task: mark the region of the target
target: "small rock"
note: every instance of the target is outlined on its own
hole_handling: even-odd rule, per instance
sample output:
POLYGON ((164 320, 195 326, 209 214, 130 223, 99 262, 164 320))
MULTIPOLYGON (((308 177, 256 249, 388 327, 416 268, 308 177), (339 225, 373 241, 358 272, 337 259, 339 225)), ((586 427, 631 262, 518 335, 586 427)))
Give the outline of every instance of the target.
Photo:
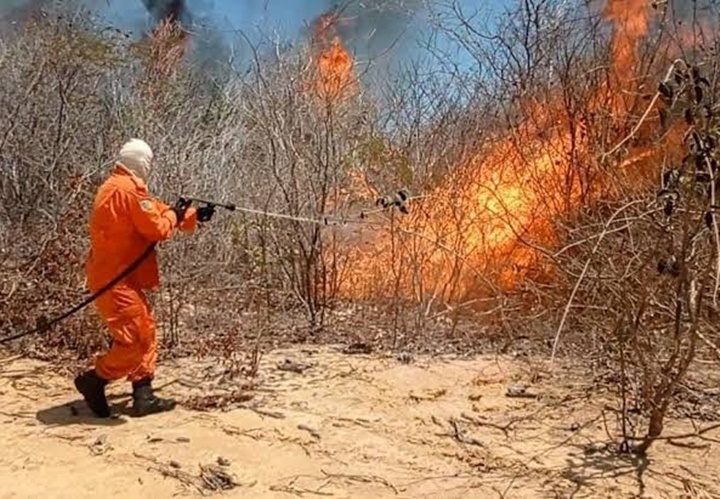
POLYGON ((176 438, 176 441, 182 443, 188 443, 191 441, 189 437, 181 436, 180 436, 176 438))
POLYGON ((163 441, 163 438, 161 437, 147 435, 147 441, 150 443, 157 443, 163 441))
POLYGON ((580 424, 576 422, 573 422, 570 427, 570 431, 575 432, 579 430, 580 430, 580 424))
POLYGON ((172 460, 169 462, 170 467, 177 469, 179 469, 182 467, 180 463, 176 461, 172 460))
POLYGON ((506 393, 507 396, 521 396, 525 394, 527 389, 524 385, 516 384, 509 386, 506 393))
POLYGON ((278 369, 284 371, 294 372, 300 374, 311 367, 309 364, 305 364, 291 360, 286 358, 283 362, 278 362, 278 369))
POLYGON ((506 397, 515 398, 537 398, 537 395, 532 393, 527 392, 527 388, 523 385, 519 384, 516 384, 509 386, 506 392, 506 397))
POLYGON ((97 456, 101 455, 107 452, 113 448, 107 443, 107 435, 104 434, 97 437, 93 443, 89 447, 91 453, 97 456))
POLYGON ((220 455, 217 459, 217 463, 221 466, 227 467, 230 466, 231 462, 227 459, 221 456, 220 455))

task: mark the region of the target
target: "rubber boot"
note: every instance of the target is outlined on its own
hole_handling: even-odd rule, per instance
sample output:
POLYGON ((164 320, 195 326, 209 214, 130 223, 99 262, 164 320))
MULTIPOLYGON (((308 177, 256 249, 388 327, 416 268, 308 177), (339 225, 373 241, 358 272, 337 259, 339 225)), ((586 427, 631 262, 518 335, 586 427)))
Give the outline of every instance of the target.
POLYGON ((75 387, 83 396, 86 403, 95 416, 99 418, 110 418, 111 412, 105 394, 105 388, 108 383, 108 381, 100 377, 94 369, 85 372, 77 376, 74 381, 75 387))
POLYGON ((133 389, 133 417, 141 417, 152 414, 174 410, 176 405, 176 401, 172 399, 165 399, 154 396, 151 384, 151 379, 146 379, 148 378, 132 383, 133 389))

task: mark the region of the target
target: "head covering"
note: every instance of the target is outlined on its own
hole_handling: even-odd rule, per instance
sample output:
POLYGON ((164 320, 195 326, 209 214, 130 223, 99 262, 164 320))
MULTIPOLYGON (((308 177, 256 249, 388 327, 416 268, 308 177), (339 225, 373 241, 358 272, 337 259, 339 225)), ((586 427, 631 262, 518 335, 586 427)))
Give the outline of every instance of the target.
POLYGON ((150 172, 153 157, 153 153, 149 145, 142 140, 133 138, 123 145, 119 153, 118 161, 146 183, 150 172))

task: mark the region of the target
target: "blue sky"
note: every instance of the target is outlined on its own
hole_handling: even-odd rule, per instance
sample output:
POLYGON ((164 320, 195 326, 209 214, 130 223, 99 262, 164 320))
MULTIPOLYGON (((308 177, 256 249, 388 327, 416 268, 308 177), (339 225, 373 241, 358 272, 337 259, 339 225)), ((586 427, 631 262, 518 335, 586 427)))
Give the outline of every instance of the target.
MULTIPOLYGON (((249 32, 258 27, 265 29, 275 29, 289 35, 296 34, 310 21, 327 10, 327 6, 337 2, 317 0, 186 0, 190 9, 201 22, 209 18, 224 30, 244 30, 249 32)), ((103 2, 107 14, 126 28, 131 29, 150 21, 142 0, 105 0, 103 2)), ((486 8, 495 10, 505 5, 513 4, 516 0, 486 0, 482 2, 475 0, 458 0, 458 4, 469 12, 481 4, 486 8)))
MULTIPOLYGON (((265 36, 269 35, 284 40, 298 40, 310 22, 334 3, 329 0, 187 0, 195 22, 202 26, 213 26, 215 34, 220 33, 227 44, 242 44, 242 39, 239 35, 240 31, 252 40, 257 41, 261 33, 265 36)), ((413 25, 403 27, 396 25, 386 31, 384 39, 378 35, 368 36, 373 23, 366 23, 363 33, 354 44, 355 50, 366 50, 371 57, 373 53, 382 53, 390 59, 393 54, 384 54, 392 42, 397 51, 406 50, 427 34, 426 25, 428 12, 421 9, 416 14, 413 25), (398 37, 403 43, 397 46, 398 37)), ((123 29, 137 33, 153 24, 141 0, 104 0, 98 4, 103 6, 103 13, 109 22, 123 29)), ((488 0, 482 3, 483 11, 497 10, 506 5, 515 3, 508 0, 488 0)), ((459 5, 468 12, 476 11, 479 4, 478 0, 457 0, 459 5)), ((441 38, 440 43, 444 44, 448 41, 441 38)), ((421 4, 423 0, 414 0, 421 4)))

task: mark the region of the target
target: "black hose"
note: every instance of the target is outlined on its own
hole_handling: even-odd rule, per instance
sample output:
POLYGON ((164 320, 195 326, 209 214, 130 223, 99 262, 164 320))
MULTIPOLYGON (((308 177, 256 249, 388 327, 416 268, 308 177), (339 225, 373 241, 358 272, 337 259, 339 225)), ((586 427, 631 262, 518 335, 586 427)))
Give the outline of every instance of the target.
MULTIPOLYGON (((48 330, 58 323, 64 320, 78 312, 93 302, 100 296, 109 290, 136 269, 153 251, 157 243, 152 243, 141 255, 117 276, 96 292, 72 308, 61 315, 56 317, 49 321, 39 319, 36 324, 36 327, 30 330, 0 339, 0 344, 12 341, 27 336, 44 332, 48 330)), ((179 203, 188 205, 194 202, 204 203, 211 207, 218 206, 233 212, 236 208, 234 204, 226 204, 213 202, 195 198, 187 198, 181 197, 179 203)))
POLYGON ((7 337, 0 339, 0 344, 12 341, 27 336, 44 332, 48 330, 56 324, 64 320, 78 312, 93 302, 100 296, 109 290, 136 269, 155 249, 156 243, 151 243, 143 253, 118 275, 92 295, 61 315, 56 317, 49 321, 39 320, 37 326, 33 329, 7 337))

